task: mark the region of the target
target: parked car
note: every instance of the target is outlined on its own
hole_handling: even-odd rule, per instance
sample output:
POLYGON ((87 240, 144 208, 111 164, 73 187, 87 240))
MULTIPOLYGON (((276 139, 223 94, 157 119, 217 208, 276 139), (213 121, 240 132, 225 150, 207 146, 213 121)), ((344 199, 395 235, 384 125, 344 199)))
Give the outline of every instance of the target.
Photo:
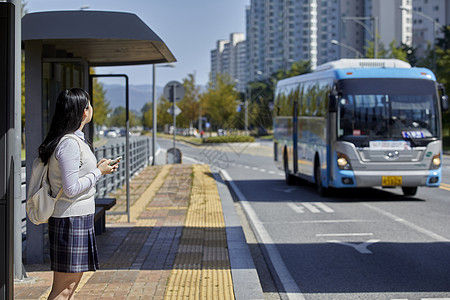
POLYGON ((225 136, 227 135, 227 131, 224 129, 218 129, 217 131, 217 135, 220 136, 225 136))
POLYGON ((105 136, 109 138, 114 138, 118 137, 118 134, 116 130, 111 130, 113 129, 105 131, 105 136))

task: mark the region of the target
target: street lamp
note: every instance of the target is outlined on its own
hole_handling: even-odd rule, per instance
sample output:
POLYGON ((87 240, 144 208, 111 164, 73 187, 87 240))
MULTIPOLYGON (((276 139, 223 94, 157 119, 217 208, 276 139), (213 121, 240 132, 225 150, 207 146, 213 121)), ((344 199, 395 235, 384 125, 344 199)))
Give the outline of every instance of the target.
POLYGON ((371 17, 342 17, 343 22, 344 21, 348 20, 353 21, 358 24, 362 26, 371 36, 373 40, 374 46, 374 58, 377 58, 378 50, 378 45, 377 41, 378 37, 378 17, 374 16, 369 16, 371 17), (366 20, 370 20, 374 23, 373 24, 374 27, 372 31, 363 21, 366 21, 366 20))
MULTIPOLYGON (((420 15, 421 16, 427 20, 433 23, 433 47, 434 45, 433 54, 433 58, 432 67, 434 72, 436 72, 436 27, 437 27, 442 30, 443 28, 443 26, 436 21, 436 20, 429 16, 423 13, 418 11, 412 10, 413 15, 414 14, 420 15)), ((400 6, 399 9, 403 11, 410 12, 411 10, 408 8, 404 6, 400 6)))
POLYGON ((356 59, 357 58, 362 58, 363 56, 358 50, 350 46, 339 42, 340 41, 335 40, 331 40, 331 42, 332 44, 340 46, 348 49, 354 52, 355 52, 356 59))
MULTIPOLYGON (((244 102, 245 114, 245 135, 248 135, 248 102, 251 101, 251 87, 250 82, 247 82, 247 90, 244 102)), ((259 78, 262 74, 263 76, 263 72, 259 70, 255 71, 255 73, 259 78)))
POLYGON ((159 65, 153 64, 152 85, 152 102, 153 100, 152 107, 152 127, 153 125, 152 132, 152 153, 153 157, 152 162, 153 167, 155 165, 156 157, 156 145, 157 123, 157 110, 156 89, 156 67, 169 67, 173 68, 176 66, 173 64, 169 64, 159 65))

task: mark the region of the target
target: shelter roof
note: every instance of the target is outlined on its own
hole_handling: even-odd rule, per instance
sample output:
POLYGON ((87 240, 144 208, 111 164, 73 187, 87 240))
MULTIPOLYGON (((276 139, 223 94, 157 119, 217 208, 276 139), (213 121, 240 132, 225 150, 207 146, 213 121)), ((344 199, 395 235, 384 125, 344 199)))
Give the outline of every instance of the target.
POLYGON ((24 16, 22 20, 22 41, 41 40, 44 45, 52 45, 58 50, 63 50, 71 54, 75 57, 80 57, 87 60, 93 66, 108 66, 164 63, 176 61, 175 57, 160 37, 155 33, 136 15, 131 13, 104 11, 57 11, 30 13, 24 16))

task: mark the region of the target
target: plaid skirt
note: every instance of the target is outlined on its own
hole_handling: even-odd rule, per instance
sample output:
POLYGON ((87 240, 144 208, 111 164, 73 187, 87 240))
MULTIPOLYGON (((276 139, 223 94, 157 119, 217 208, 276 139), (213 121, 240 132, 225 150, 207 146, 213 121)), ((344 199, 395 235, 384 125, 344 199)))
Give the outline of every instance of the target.
POLYGON ((94 271, 98 268, 98 259, 97 248, 94 229, 94 214, 89 215, 61 218, 50 218, 48 224, 49 242, 51 265, 51 270, 58 272, 71 273, 94 271))

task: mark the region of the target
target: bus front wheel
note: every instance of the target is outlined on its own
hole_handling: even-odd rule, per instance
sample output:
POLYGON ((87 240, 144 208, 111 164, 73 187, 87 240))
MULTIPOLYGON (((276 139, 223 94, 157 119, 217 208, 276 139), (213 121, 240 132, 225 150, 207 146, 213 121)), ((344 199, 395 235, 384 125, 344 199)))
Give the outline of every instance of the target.
POLYGON ((404 196, 413 196, 417 193, 417 189, 419 188, 415 187, 402 187, 402 189, 404 196))
POLYGON ((326 197, 328 189, 324 187, 323 188, 321 177, 321 170, 319 161, 316 158, 314 172, 316 184, 316 188, 318 193, 321 197, 326 197))
POLYGON ((283 159, 285 176, 285 180, 288 185, 293 185, 295 182, 295 177, 290 173, 288 165, 288 162, 287 151, 285 147, 284 152, 283 159))

